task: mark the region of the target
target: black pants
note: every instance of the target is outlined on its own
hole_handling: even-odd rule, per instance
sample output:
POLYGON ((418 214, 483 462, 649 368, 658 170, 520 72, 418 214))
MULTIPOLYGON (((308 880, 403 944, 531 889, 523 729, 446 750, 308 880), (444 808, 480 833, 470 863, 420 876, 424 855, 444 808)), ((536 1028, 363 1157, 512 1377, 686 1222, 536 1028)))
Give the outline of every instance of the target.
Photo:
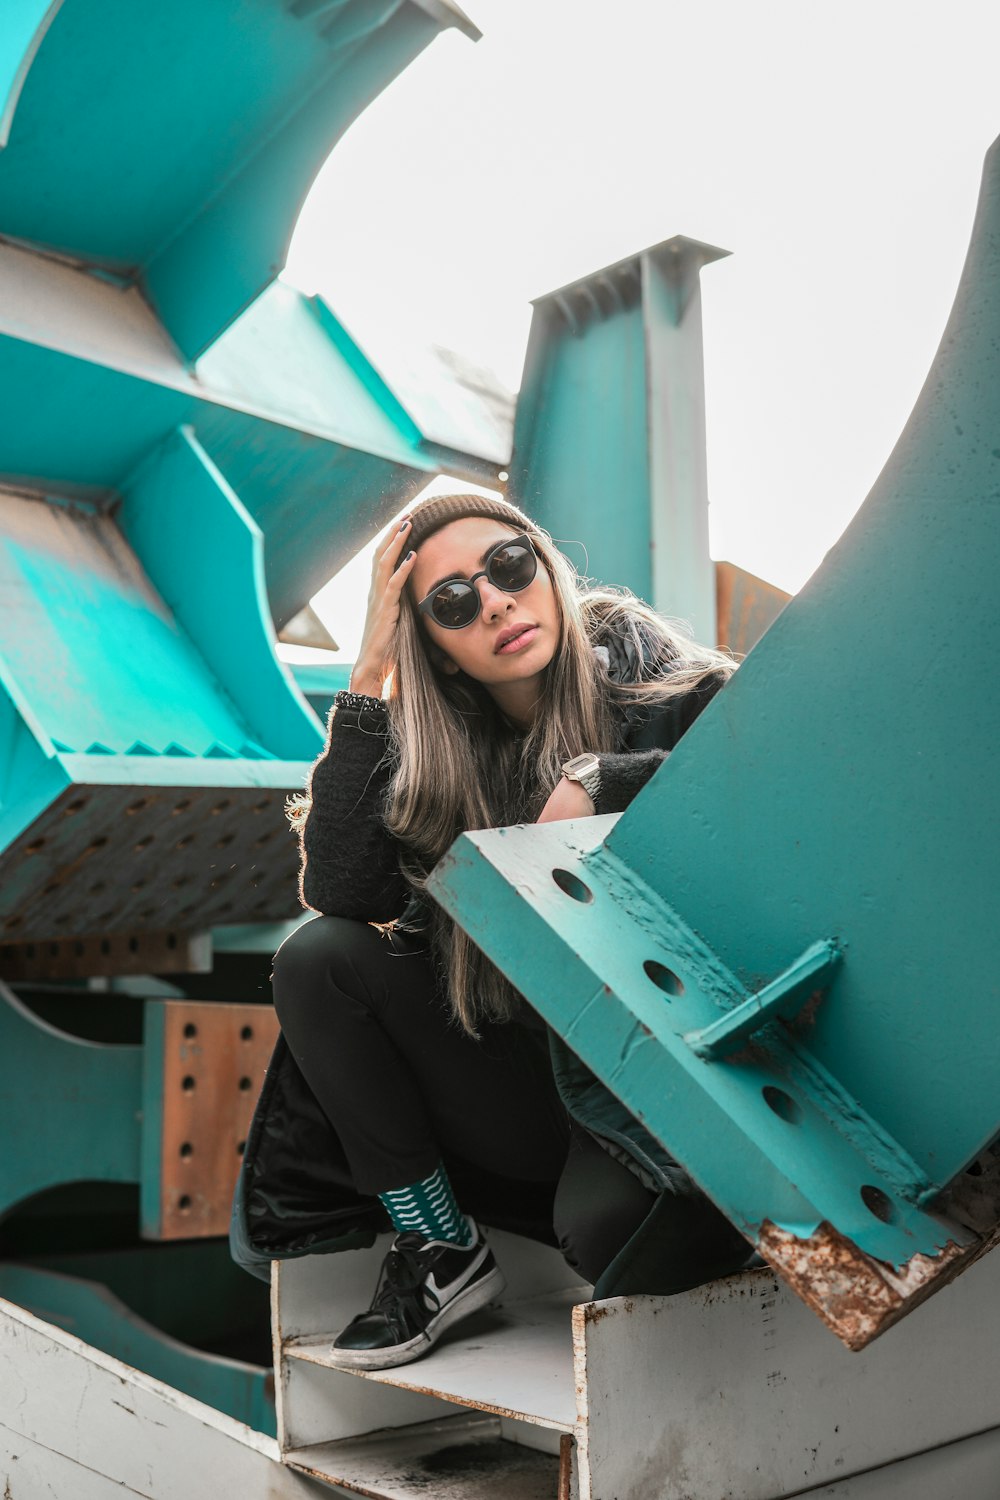
POLYGON ((584 1130, 572 1129, 552 1078, 545 1033, 519 1024, 483 1024, 478 1042, 460 1029, 439 989, 428 953, 410 940, 385 936, 365 923, 320 916, 295 931, 274 956, 273 989, 277 1015, 296 1064, 343 1143, 356 1188, 367 1196, 405 1186, 428 1176, 441 1161, 457 1161, 510 1180, 555 1185, 554 1229, 567 1261, 594 1282, 650 1212, 656 1198, 625 1167, 611 1158, 584 1130))

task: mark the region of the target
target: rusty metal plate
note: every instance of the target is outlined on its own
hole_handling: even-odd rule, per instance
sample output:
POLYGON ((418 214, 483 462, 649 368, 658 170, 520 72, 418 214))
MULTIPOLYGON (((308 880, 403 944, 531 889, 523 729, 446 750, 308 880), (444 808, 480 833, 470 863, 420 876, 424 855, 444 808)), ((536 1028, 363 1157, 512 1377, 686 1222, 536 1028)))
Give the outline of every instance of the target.
POLYGON ((0 978, 11 980, 33 980, 79 978, 113 975, 182 973, 208 973, 212 967, 212 944, 210 933, 142 932, 138 933, 112 933, 105 936, 67 937, 13 944, 0 944, 0 978))
POLYGON ((934 1205, 944 1218, 972 1232, 975 1238, 962 1246, 951 1239, 936 1256, 918 1254, 897 1268, 865 1253, 826 1222, 812 1236, 802 1239, 765 1220, 757 1249, 848 1348, 858 1352, 1000 1243, 1000 1148, 992 1145, 952 1182, 934 1205))
MULTIPOLYGON (((0 963, 14 955, 4 953, 3 944, 47 944, 80 937, 153 934, 178 935, 223 924, 279 921, 297 915, 298 846, 283 813, 288 790, 256 787, 146 787, 79 785, 67 789, 0 857, 0 963)), ((113 964, 101 966, 100 957, 112 958, 98 946, 88 973, 130 972, 113 964)), ((32 975, 67 971, 34 969, 32 975)))
POLYGON ((144 1149, 143 1234, 165 1240, 224 1235, 228 1231, 232 1197, 252 1113, 279 1029, 274 1009, 265 1005, 190 1001, 160 1001, 147 1003, 146 1043, 151 1071, 160 1062, 159 1089, 147 1074, 144 1130, 152 1131, 152 1151, 144 1149), (159 1122, 148 1118, 158 1102, 160 1106, 159 1122), (158 1154, 155 1149, 158 1122, 158 1154))
POLYGON ((745 655, 767 630, 791 598, 790 594, 729 562, 716 562, 716 590, 717 641, 720 647, 728 649, 740 656, 745 655))

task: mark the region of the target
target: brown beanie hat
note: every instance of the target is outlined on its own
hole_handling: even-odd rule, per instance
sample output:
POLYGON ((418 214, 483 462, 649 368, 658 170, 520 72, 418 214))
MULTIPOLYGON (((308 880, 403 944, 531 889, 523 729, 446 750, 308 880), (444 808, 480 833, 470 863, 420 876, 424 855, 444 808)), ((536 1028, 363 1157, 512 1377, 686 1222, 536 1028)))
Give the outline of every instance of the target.
POLYGON ((515 506, 508 501, 471 493, 458 493, 434 496, 416 505, 409 513, 411 524, 409 546, 415 549, 432 534, 451 522, 466 517, 483 517, 490 518, 529 534, 537 534, 538 529, 535 523, 515 506))

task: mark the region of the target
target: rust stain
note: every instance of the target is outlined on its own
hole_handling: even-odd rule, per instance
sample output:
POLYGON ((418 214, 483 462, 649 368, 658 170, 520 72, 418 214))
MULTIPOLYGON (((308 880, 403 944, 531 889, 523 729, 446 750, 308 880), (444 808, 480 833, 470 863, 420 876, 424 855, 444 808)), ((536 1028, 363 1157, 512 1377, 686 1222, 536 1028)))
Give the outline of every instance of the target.
POLYGON ((559 1466, 557 1500, 571 1500, 571 1483, 574 1440, 572 1436, 564 1433, 560 1435, 559 1456, 559 1466))
POLYGON ((825 1221, 809 1238, 800 1238, 767 1220, 763 1222, 757 1248, 802 1300, 806 1302, 851 1351, 860 1351, 1000 1241, 1000 1225, 991 1234, 966 1247, 949 1240, 936 1257, 917 1253, 899 1270, 864 1253, 857 1245, 825 1221))
POLYGON ((613 1309, 609 1306, 596 1303, 585 1303, 583 1307, 583 1314, 586 1324, 595 1325, 611 1314, 613 1309))
POLYGON ((160 1188, 159 1239, 169 1240, 224 1235, 228 1228, 231 1199, 256 1098, 278 1033, 277 1017, 270 1005, 186 1000, 163 1002, 163 1062, 161 1090, 160 1188))

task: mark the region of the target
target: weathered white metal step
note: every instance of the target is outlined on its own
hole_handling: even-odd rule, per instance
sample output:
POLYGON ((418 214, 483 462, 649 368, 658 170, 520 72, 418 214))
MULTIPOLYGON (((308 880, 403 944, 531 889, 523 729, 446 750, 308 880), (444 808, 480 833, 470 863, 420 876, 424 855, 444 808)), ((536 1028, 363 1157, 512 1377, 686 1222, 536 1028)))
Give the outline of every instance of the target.
MULTIPOLYGON (((457 1325, 431 1353, 413 1364, 382 1371, 349 1371, 360 1378, 431 1396, 454 1404, 564 1432, 572 1432, 578 1413, 573 1364, 572 1308, 589 1297, 589 1286, 557 1290, 479 1313, 457 1325)), ((338 1368, 331 1349, 333 1332, 286 1341, 285 1356, 333 1369, 338 1368)))
POLYGON ((464 1415, 292 1451, 285 1455, 285 1463, 302 1474, 376 1500, 476 1500, 557 1500, 560 1458, 504 1439, 499 1418, 479 1415, 464 1415))
MULTIPOLYGON (((971 1500, 996 1500, 1000 1493, 988 1468, 1000 1450, 1000 1253, 993 1253, 862 1353, 850 1353, 767 1269, 744 1273, 678 1296, 587 1301, 586 1290, 558 1285, 559 1266, 529 1250, 531 1280, 517 1269, 517 1247, 498 1241, 498 1260, 513 1277, 511 1303, 455 1328, 446 1343, 412 1366, 361 1378, 326 1365, 331 1334, 359 1306, 377 1271, 378 1250, 282 1265, 275 1281, 276 1325, 282 1332, 277 1404, 284 1456, 308 1449, 306 1472, 335 1474, 339 1490, 394 1499, 494 1500, 488 1477, 467 1472, 451 1492, 405 1461, 402 1488, 376 1487, 369 1467, 352 1468, 354 1452, 364 1459, 370 1433, 405 1446, 417 1425, 466 1420, 459 1409, 473 1401, 497 1415, 501 1436, 554 1457, 560 1441, 572 1432, 572 1493, 580 1500, 777 1500, 831 1493, 852 1500, 940 1500, 945 1493, 971 1500)), ((516 1500, 530 1496, 525 1480, 516 1500)))
POLYGON ((241 1500, 321 1500, 330 1493, 306 1477, 281 1465, 277 1442, 197 1400, 83 1343, 80 1339, 9 1302, 0 1300, 0 1493, 12 1500, 34 1500, 45 1495, 67 1500, 187 1500, 206 1496, 237 1497, 241 1500))

